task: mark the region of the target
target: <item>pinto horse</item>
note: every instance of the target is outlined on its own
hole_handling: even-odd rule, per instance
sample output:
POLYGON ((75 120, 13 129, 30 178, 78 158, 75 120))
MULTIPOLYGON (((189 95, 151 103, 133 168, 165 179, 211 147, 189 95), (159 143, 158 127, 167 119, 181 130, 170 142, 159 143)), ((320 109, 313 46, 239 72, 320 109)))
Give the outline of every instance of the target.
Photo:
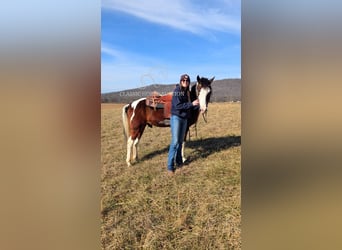
MULTIPOLYGON (((147 124, 150 127, 154 126, 159 127, 169 127, 170 124, 164 122, 165 118, 163 109, 157 109, 146 105, 146 98, 141 98, 130 103, 123 107, 122 114, 124 133, 127 144, 127 155, 126 162, 128 166, 131 166, 131 159, 136 162, 138 159, 138 144, 147 124)), ((183 162, 186 160, 184 156, 184 143, 186 140, 186 136, 189 130, 189 127, 197 122, 200 113, 202 113, 204 120, 206 116, 208 104, 212 93, 212 89, 211 84, 215 77, 208 80, 207 78, 197 76, 197 83, 192 86, 190 90, 190 100, 191 102, 199 98, 199 109, 191 109, 187 125, 184 141, 182 147, 182 154, 183 162)))

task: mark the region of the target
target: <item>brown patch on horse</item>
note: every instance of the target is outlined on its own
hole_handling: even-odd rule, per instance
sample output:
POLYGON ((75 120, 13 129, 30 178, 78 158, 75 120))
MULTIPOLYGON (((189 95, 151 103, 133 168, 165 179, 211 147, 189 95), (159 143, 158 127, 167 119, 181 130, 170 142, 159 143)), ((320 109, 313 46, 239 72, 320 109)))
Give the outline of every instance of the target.
POLYGON ((152 95, 148 96, 146 99, 146 105, 149 107, 151 107, 155 110, 153 111, 157 111, 157 109, 163 109, 164 113, 164 119, 170 119, 171 115, 172 96, 172 92, 165 95, 161 95, 157 92, 153 92, 152 95))
POLYGON ((132 103, 129 107, 127 111, 128 120, 129 124, 129 134, 134 141, 137 137, 139 140, 143 133, 144 129, 146 125, 145 118, 145 108, 144 110, 145 102, 143 101, 139 101, 136 105, 132 106, 132 103))

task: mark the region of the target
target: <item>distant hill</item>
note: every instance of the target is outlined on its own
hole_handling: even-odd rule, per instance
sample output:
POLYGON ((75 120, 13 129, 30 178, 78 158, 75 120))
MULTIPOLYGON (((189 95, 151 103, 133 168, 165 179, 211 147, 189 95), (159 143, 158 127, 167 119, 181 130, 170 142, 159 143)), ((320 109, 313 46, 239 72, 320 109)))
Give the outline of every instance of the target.
MULTIPOLYGON (((169 92, 172 92, 176 84, 170 84, 166 85, 162 84, 154 84, 144 87, 126 90, 101 94, 101 103, 129 103, 137 99, 150 95, 153 91, 157 91, 161 94, 165 94, 169 92)), ((241 101, 241 79, 225 79, 221 80, 215 80, 212 84, 212 88, 213 92, 211 98, 211 102, 232 102, 241 101)), ((191 86, 196 83, 192 82, 191 86)))

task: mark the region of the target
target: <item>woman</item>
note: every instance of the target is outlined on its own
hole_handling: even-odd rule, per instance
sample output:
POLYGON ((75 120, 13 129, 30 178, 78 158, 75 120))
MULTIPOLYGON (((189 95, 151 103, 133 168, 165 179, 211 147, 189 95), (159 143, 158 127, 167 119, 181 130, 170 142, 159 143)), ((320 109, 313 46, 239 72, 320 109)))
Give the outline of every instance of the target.
POLYGON ((197 99, 191 103, 189 98, 190 94, 189 92, 190 78, 188 74, 183 74, 180 78, 180 83, 176 85, 176 87, 173 92, 171 111, 171 116, 170 120, 171 132, 172 137, 168 155, 168 159, 167 166, 168 174, 172 176, 175 171, 175 162, 178 168, 183 166, 182 157, 181 153, 182 149, 182 145, 185 135, 187 124, 187 120, 190 110, 195 107, 199 105, 199 101, 197 99))

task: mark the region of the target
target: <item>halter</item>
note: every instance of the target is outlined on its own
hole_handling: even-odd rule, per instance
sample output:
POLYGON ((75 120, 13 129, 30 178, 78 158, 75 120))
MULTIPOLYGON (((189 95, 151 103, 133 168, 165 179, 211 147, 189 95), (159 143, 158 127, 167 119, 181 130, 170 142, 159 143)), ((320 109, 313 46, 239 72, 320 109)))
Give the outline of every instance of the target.
MULTIPOLYGON (((201 84, 197 82, 196 85, 196 96, 197 100, 200 92, 200 91, 202 88, 202 84, 201 84), (201 86, 199 86, 200 84, 201 86)), ((203 113, 202 114, 203 119, 205 122, 206 124, 207 122, 207 118, 206 120, 207 112, 207 108, 206 111, 203 113)), ((206 104, 207 106, 207 103, 206 104)))

